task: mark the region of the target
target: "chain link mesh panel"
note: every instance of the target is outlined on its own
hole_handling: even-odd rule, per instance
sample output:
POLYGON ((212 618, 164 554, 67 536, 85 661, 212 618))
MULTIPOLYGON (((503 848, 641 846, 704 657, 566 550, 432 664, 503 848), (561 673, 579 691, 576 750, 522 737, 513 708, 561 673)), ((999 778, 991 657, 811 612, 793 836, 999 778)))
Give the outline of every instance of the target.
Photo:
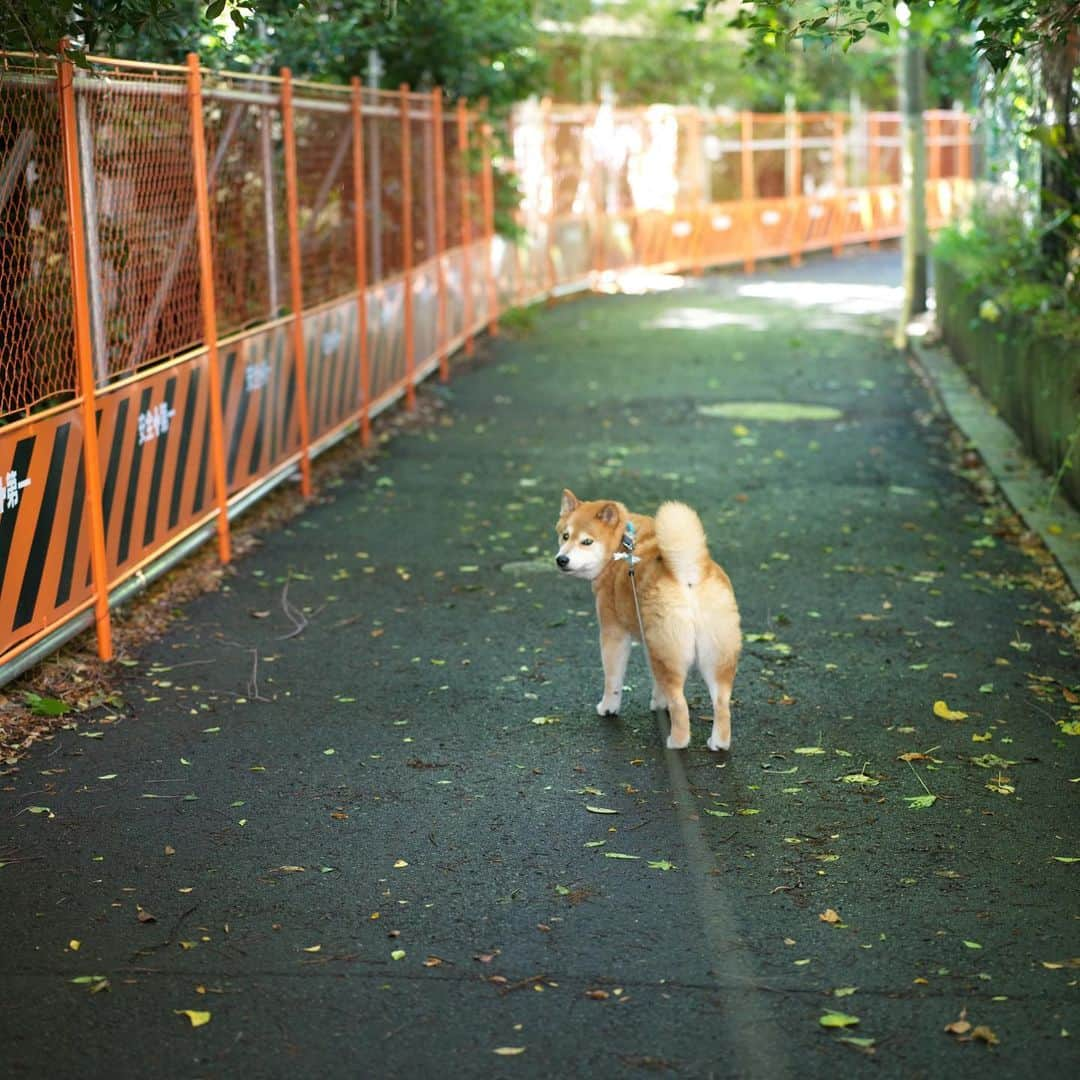
POLYGON ((752 152, 754 187, 753 196, 757 198, 779 198, 786 195, 787 163, 787 146, 785 117, 776 115, 758 114, 753 117, 753 147, 752 152))
POLYGON ((448 103, 444 103, 444 116, 442 128, 443 144, 445 209, 445 246, 450 249, 460 246, 462 234, 462 213, 463 207, 461 193, 462 161, 458 148, 458 126, 454 108, 448 103))
POLYGON ((706 197, 711 202, 733 201, 741 198, 741 122, 738 116, 706 117, 703 127, 703 152, 706 164, 706 197))
POLYGON ((349 94, 330 90, 323 92, 306 86, 298 88, 294 99, 302 289, 305 306, 312 306, 355 290, 357 277, 353 226, 354 196, 352 157, 352 120, 349 94))
POLYGON ((219 333, 225 334, 280 315, 288 303, 289 289, 288 239, 279 89, 275 82, 223 76, 205 80, 204 89, 204 122, 207 144, 208 180, 215 267, 215 288, 219 333))
POLYGON ((76 387, 68 225, 64 183, 60 114, 54 65, 12 60, 0 67, 0 349, 0 421, 75 393, 76 387))
POLYGON ((189 108, 185 78, 182 74, 116 69, 76 75, 76 101, 91 294, 91 328, 98 379, 121 375, 197 344, 201 338, 197 235, 189 108))
POLYGON ((434 144, 430 96, 423 94, 409 94, 409 123, 408 127, 411 171, 411 201, 413 246, 411 263, 415 268, 436 254, 437 248, 435 228, 434 144))
POLYGON ((835 161, 834 120, 831 115, 811 115, 801 117, 798 124, 799 186, 797 194, 816 195, 837 191, 835 161))
POLYGON ((400 101, 397 94, 390 92, 369 92, 365 106, 365 147, 368 157, 367 165, 370 180, 365 191, 369 206, 368 255, 368 281, 376 283, 399 273, 403 266, 403 234, 404 188, 402 176, 400 101))
POLYGON ((868 137, 869 173, 869 184, 873 186, 889 184, 899 184, 901 180, 901 120, 899 114, 889 113, 877 113, 869 115, 870 129, 868 137))

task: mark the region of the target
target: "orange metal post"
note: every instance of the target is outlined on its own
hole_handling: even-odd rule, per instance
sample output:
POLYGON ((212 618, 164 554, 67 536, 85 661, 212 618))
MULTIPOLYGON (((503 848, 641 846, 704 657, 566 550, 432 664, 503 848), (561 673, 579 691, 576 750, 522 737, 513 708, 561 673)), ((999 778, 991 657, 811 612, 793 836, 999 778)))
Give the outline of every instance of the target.
POLYGON ((868 172, 867 187, 873 187, 880 184, 880 131, 879 122, 876 116, 868 116, 867 123, 868 172))
POLYGON ((927 142, 929 147, 928 180, 932 182, 941 179, 941 142, 942 134, 940 113, 934 111, 927 116, 928 132, 927 142))
POLYGON ((305 498, 312 495, 311 468, 309 453, 310 441, 309 412, 306 360, 306 350, 303 325, 303 303, 299 222, 299 206, 292 81, 290 68, 282 68, 281 101, 289 242, 290 287, 293 313, 291 325, 301 442, 301 491, 305 498))
POLYGON ((834 113, 832 119, 832 166, 834 191, 832 227, 831 231, 833 239, 832 250, 835 257, 841 255, 843 244, 843 210, 845 203, 844 191, 846 184, 846 177, 844 155, 844 114, 834 113))
POLYGON ((471 198, 469 181, 470 173, 467 103, 462 97, 457 104, 457 130, 460 161, 459 195, 461 206, 462 279, 463 299, 463 322, 465 337, 464 349, 467 356, 474 355, 473 321, 472 267, 471 262, 472 228, 471 198))
MULTIPOLYGON (((595 275, 603 272, 606 260, 606 239, 607 231, 605 198, 600 173, 599 157, 595 154, 596 140, 595 136, 591 141, 589 187, 592 204, 590 208, 591 271, 595 275)), ((589 125, 595 134, 598 124, 600 106, 594 106, 590 111, 589 125)))
POLYGON ((744 224, 744 269, 748 274, 755 270, 754 245, 754 238, 756 215, 754 204, 755 195, 754 188, 753 157, 752 141, 753 137, 753 113, 744 110, 741 115, 740 139, 741 195, 744 224))
MULTIPOLYGON (((524 244, 515 242, 514 246, 515 274, 515 303, 520 306, 524 305, 526 301, 526 286, 524 264, 524 244)), ((507 136, 508 144, 511 148, 511 158, 510 167, 513 171, 516 185, 518 179, 517 168, 514 159, 513 149, 515 145, 515 133, 513 123, 513 114, 507 119, 507 136)), ((515 222, 521 231, 521 235, 525 234, 524 215, 523 209, 520 203, 515 210, 515 222)))
POLYGON ((446 227, 445 153, 444 142, 443 97, 441 88, 437 87, 432 90, 431 119, 433 127, 435 187, 435 228, 437 291, 437 347, 439 351, 440 381, 444 383, 449 379, 449 365, 447 301, 447 287, 444 260, 447 244, 446 227))
POLYGON ((801 144, 801 118, 796 112, 789 116, 789 122, 787 126, 791 166, 788 187, 788 196, 790 204, 791 224, 790 262, 792 266, 800 266, 802 261, 802 242, 803 200, 801 196, 802 181, 801 144))
POLYGON ((366 215, 364 172, 362 93, 360 80, 355 75, 351 80, 352 152, 354 213, 354 241, 356 265, 357 300, 357 325, 361 399, 360 418, 361 444, 368 447, 370 441, 370 365, 367 318, 366 215))
POLYGON ((958 118, 957 122, 958 162, 957 174, 959 178, 967 180, 971 178, 971 117, 965 114, 958 118))
POLYGON ((92 350, 87 266, 79 167, 72 63, 62 59, 58 67, 64 177, 69 236, 75 346, 83 423, 83 463, 86 487, 86 504, 89 517, 95 617, 99 657, 105 661, 113 658, 109 606, 108 581, 100 462, 97 432, 94 368, 92 350))
POLYGON ((193 174, 196 202, 203 335, 207 350, 210 403, 210 444, 218 517, 217 521, 219 557, 224 564, 231 560, 231 543, 227 508, 228 494, 217 323, 213 256, 208 188, 208 176, 203 115, 201 73, 198 56, 190 52, 187 57, 188 100, 191 119, 193 174))
MULTIPOLYGON (((880 184, 880 131, 878 118, 871 116, 867 118, 868 130, 868 189, 867 196, 871 201, 872 207, 876 201, 875 187, 880 184)), ((877 250, 880 245, 875 231, 870 240, 870 246, 872 250, 877 250)))
POLYGON ((706 209, 704 176, 705 172, 705 160, 703 144, 703 124, 700 109, 693 107, 690 113, 690 128, 691 156, 693 172, 692 203, 690 210, 693 224, 691 244, 691 265, 692 273, 698 276, 702 275, 704 263, 703 252, 707 216, 706 209))
POLYGON ((406 408, 411 411, 416 408, 412 277, 413 255, 412 189, 409 86, 403 82, 399 88, 401 157, 401 167, 403 194, 402 217, 403 275, 403 308, 406 388, 405 392, 406 408))
POLYGON ((551 117, 552 99, 545 97, 541 103, 541 115, 544 168, 547 179, 549 204, 544 215, 545 241, 544 239, 545 290, 549 304, 553 302, 553 293, 556 282, 554 252, 554 231, 557 185, 556 139, 551 117))
MULTIPOLYGON (((498 336, 498 299, 493 260, 495 231, 494 224, 494 187, 491 148, 493 133, 490 123, 484 122, 481 129, 482 161, 482 199, 483 203, 485 248, 484 252, 487 293, 488 318, 487 327, 489 335, 498 336)), ((486 100, 482 106, 485 112, 487 105, 486 100)))

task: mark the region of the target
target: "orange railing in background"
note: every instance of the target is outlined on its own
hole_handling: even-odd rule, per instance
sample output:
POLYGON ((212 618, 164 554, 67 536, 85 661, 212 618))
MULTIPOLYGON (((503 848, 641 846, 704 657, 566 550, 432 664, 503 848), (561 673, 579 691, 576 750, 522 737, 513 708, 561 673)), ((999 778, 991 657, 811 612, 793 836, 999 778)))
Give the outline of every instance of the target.
MULTIPOLYGON (((530 295, 577 286, 599 271, 651 266, 698 272, 705 267, 741 263, 749 273, 760 259, 783 257, 797 265, 805 252, 896 238, 902 233, 899 113, 813 113, 759 114, 666 106, 621 109, 608 106, 557 106, 547 101, 519 108, 513 124, 515 166, 522 184, 526 247, 532 246, 530 295)), ((929 224, 935 228, 954 215, 970 193, 970 122, 966 113, 939 111, 926 114, 928 161, 926 194, 929 224)))
MULTIPOLYGON (((495 234, 494 133, 463 100, 444 109, 441 92, 387 91, 231 72, 95 58, 88 71, 34 57, 7 55, 0 66, 0 683, 81 628, 96 624, 101 655, 110 656, 109 608, 162 566, 216 534, 221 561, 230 558, 229 518, 295 470, 310 493, 310 459, 355 428, 367 443, 372 418, 399 398, 413 408, 416 385, 435 371, 448 378, 450 355, 485 329, 494 334, 504 308, 589 286, 640 267, 690 270, 760 261, 900 235, 898 115, 715 113, 659 106, 632 110, 525 103, 513 115, 508 159, 521 189, 519 240, 495 234)), ((952 216, 968 195, 971 154, 968 117, 952 112, 928 114, 928 214, 932 227, 952 216)))

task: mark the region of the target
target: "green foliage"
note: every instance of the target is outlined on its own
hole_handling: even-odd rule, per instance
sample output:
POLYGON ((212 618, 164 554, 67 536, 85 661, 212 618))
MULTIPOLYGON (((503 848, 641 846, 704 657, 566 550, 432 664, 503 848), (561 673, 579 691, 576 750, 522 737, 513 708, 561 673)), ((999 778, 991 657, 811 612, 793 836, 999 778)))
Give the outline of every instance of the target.
POLYGON ((745 53, 745 33, 734 33, 720 18, 697 23, 684 18, 678 0, 628 0, 617 7, 617 21, 610 16, 599 30, 586 21, 590 6, 549 0, 538 5, 538 16, 561 25, 542 34, 539 47, 549 66, 549 93, 557 100, 598 101, 602 86, 609 85, 621 105, 638 105, 660 101, 678 104, 725 105, 767 111, 782 111, 787 94, 794 95, 797 106, 804 109, 847 109, 853 88, 869 108, 891 108, 895 101, 892 61, 888 49, 856 49, 842 66, 835 63, 835 51, 822 42, 804 42, 804 47, 789 54, 774 48, 745 53))
POLYGON ((514 339, 522 339, 532 334, 535 328, 537 305, 512 307, 502 312, 499 317, 501 331, 514 339))
POLYGON ((69 42, 69 55, 81 62, 86 53, 108 53, 114 55, 130 55, 149 49, 148 59, 162 59, 161 51, 167 52, 170 59, 195 45, 201 35, 212 30, 204 0, 59 0, 0 0, 0 48, 54 54, 64 38, 69 42))
POLYGON ((539 88, 542 66, 537 55, 529 0, 59 0, 0 0, 0 48, 54 53, 62 37, 70 40, 69 54, 81 61, 86 52, 173 62, 194 49, 206 60, 223 66, 274 71, 286 66, 304 78, 341 82, 366 71, 369 49, 378 50, 383 66, 381 86, 394 89, 403 81, 419 89, 441 84, 451 97, 487 98, 497 112, 539 88))
MULTIPOLYGON (((1014 58, 1042 48, 1049 41, 1062 41, 1075 28, 1078 16, 1076 0, 990 0, 908 0, 913 28, 927 22, 972 34, 973 53, 987 60, 995 71, 1003 71, 1014 58)), ((832 42, 845 51, 872 34, 888 36, 894 32, 896 0, 831 0, 827 5, 817 0, 743 0, 728 24, 749 33, 753 50, 785 47, 794 42, 832 42)), ((682 11, 689 20, 701 22, 709 12, 727 6, 723 0, 694 0, 682 11)))
POLYGON ((380 86, 393 89, 404 82, 419 90, 441 85, 450 98, 488 99, 493 110, 499 113, 539 88, 542 69, 535 50, 534 32, 527 0, 419 0, 390 4, 385 0, 307 0, 298 11, 290 0, 261 3, 258 11, 231 40, 217 42, 213 52, 215 62, 235 68, 254 67, 272 71, 288 65, 298 77, 342 83, 367 71, 369 50, 377 50, 382 64, 380 86))
MULTIPOLYGON (((892 31, 890 4, 852 0, 825 5, 810 0, 792 3, 781 0, 758 0, 741 4, 730 21, 732 28, 750 32, 752 43, 761 48, 783 47, 796 40, 820 44, 835 43, 845 52, 871 32, 887 35, 892 31)), ((697 0, 689 12, 692 18, 701 19, 708 8, 717 6, 720 0, 697 0)))
POLYGON ((24 696, 26 702, 34 715, 54 717, 63 715, 71 710, 70 706, 61 700, 50 697, 46 697, 33 692, 26 692, 24 696))
POLYGON ((985 299, 980 317, 987 321, 996 322, 1011 315, 1025 318, 1037 334, 1074 345, 1080 344, 1080 284, 1065 266, 1051 262, 1045 257, 1044 236, 1060 224, 1056 219, 1046 223, 1014 206, 1000 207, 977 206, 968 220, 941 230, 935 249, 935 256, 958 270, 968 293, 985 299))

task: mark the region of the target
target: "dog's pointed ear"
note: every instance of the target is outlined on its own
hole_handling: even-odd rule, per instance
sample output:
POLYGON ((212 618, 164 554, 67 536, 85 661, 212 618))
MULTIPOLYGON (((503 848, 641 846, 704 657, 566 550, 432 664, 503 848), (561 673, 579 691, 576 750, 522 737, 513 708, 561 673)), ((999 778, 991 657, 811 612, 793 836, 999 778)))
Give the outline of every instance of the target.
POLYGON ((607 502, 601 507, 596 516, 601 521, 610 526, 615 525, 619 519, 619 510, 617 505, 613 502, 607 502))
POLYGON ((570 513, 581 503, 574 494, 568 489, 564 489, 562 494, 561 513, 563 515, 570 513))

